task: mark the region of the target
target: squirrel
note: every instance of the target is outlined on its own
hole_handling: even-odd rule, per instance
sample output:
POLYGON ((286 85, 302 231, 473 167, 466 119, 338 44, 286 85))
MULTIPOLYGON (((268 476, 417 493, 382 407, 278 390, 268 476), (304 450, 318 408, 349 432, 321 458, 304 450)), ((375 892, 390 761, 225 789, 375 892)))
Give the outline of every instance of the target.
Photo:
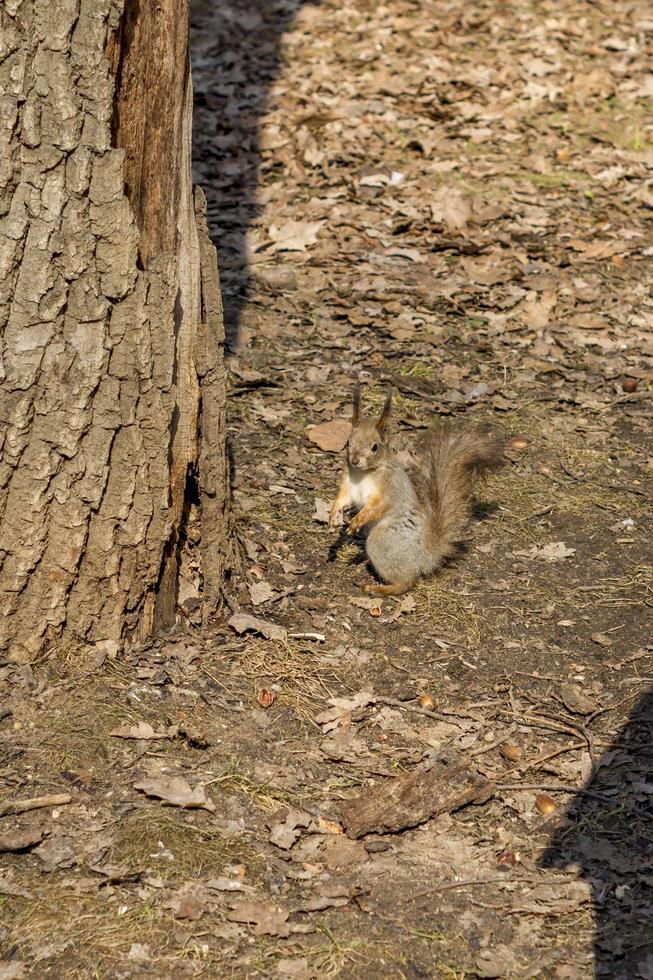
POLYGON ((361 385, 356 383, 353 396, 352 430, 347 445, 347 463, 337 496, 331 508, 329 525, 334 527, 342 510, 352 505, 359 510, 347 526, 349 536, 366 527, 366 551, 368 559, 383 584, 375 583, 364 586, 365 593, 378 596, 399 595, 410 589, 420 577, 432 574, 457 552, 468 535, 472 514, 472 482, 474 476, 500 468, 505 461, 502 441, 489 426, 466 429, 438 422, 426 432, 421 445, 416 466, 409 471, 392 458, 389 437, 393 390, 389 385, 381 416, 376 421, 361 417, 361 385))

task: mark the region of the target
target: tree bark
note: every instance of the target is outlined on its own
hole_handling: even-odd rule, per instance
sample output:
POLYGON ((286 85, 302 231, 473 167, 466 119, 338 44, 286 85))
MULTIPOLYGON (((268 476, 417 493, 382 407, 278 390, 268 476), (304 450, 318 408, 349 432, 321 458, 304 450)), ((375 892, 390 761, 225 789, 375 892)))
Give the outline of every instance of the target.
POLYGON ((0 219, 0 323, 3 329, 0 467, 0 644, 35 654, 49 641, 120 641, 134 633, 142 641, 175 621, 177 573, 190 482, 199 490, 206 536, 202 543, 206 611, 217 609, 228 548, 228 524, 224 409, 223 329, 215 251, 208 238, 201 193, 194 195, 191 176, 192 91, 188 49, 188 0, 6 0, 0 14, 0 219))

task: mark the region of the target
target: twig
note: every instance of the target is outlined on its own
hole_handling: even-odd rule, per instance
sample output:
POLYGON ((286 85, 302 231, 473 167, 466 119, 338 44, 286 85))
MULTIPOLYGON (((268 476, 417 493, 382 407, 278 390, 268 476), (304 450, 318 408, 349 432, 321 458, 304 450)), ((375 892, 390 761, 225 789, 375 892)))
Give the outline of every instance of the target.
POLYGON ((214 694, 210 696, 204 692, 200 692, 199 696, 211 709, 217 706, 227 711, 238 712, 243 712, 245 709, 243 705, 234 705, 230 704, 223 698, 218 695, 214 694))
POLYGON ((568 467, 564 461, 559 460, 560 465, 564 472, 569 476, 576 482, 581 482, 587 478, 587 474, 585 473, 576 474, 568 467))
POLYGON ((457 724, 454 720, 438 712, 416 706, 396 698, 386 697, 374 696, 370 699, 370 703, 383 704, 390 706, 397 707, 410 712, 423 715, 432 719, 446 722, 450 724, 457 724))
POLYGON ((516 882, 534 882, 534 876, 522 876, 509 878, 504 875, 493 877, 474 879, 462 879, 458 881, 441 882, 414 893, 408 897, 406 901, 411 901, 431 894, 437 892, 461 888, 479 886, 500 882, 507 885, 516 882))
POLYGON ((599 484, 599 485, 609 489, 618 490, 640 496, 647 496, 646 491, 633 487, 623 484, 611 484, 599 484))
POLYGON ((568 734, 580 734, 586 740, 591 763, 592 775, 597 771, 597 763, 594 745, 594 739, 593 735, 587 727, 579 722, 561 719, 557 716, 544 711, 540 712, 536 710, 535 715, 544 717, 557 723, 566 728, 568 734))
POLYGON ((53 795, 34 798, 27 800, 10 800, 0 804, 0 817, 12 814, 17 814, 36 809, 54 806, 60 806, 69 804, 73 802, 73 797, 68 794, 55 794, 53 795))
POLYGON ((518 716, 513 705, 513 711, 509 712, 504 709, 499 709, 499 713, 513 718, 518 724, 564 734, 582 734, 588 745, 593 771, 595 770, 594 747, 594 740, 592 735, 584 726, 578 725, 571 726, 561 722, 554 716, 553 720, 558 722, 558 727, 548 723, 537 721, 533 718, 524 716, 518 716))
POLYGON ((640 696, 640 692, 638 691, 629 695, 625 698, 618 702, 598 709, 591 714, 587 720, 588 724, 592 722, 601 715, 614 710, 620 707, 624 704, 640 696))
POLYGON ((562 682, 562 678, 556 676, 550 675, 544 675, 532 673, 517 670, 513 672, 518 676, 523 676, 539 680, 547 681, 562 682))
POLYGON ((514 784, 496 784, 497 790, 522 791, 532 791, 537 790, 551 792, 562 792, 577 795, 582 795, 608 802, 614 798, 605 794, 582 788, 569 786, 561 783, 541 784, 525 784, 518 783, 514 784))
POLYGON ((514 732, 516 728, 516 724, 515 726, 511 726, 510 730, 502 736, 487 745, 480 747, 466 754, 471 758, 473 758, 493 750, 507 741, 507 740, 514 732))
POLYGON ((554 751, 525 762, 521 767, 516 767, 511 771, 518 771, 525 772, 565 753, 576 750, 583 747, 586 743, 583 739, 571 745, 560 748, 554 751))

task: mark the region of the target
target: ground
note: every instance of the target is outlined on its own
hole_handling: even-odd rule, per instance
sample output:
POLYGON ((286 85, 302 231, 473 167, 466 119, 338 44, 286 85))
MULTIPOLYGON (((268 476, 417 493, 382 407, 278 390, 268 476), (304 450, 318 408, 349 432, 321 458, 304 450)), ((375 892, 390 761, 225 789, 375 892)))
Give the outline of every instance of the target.
POLYGON ((290 4, 207 0, 193 7, 197 179, 207 193, 212 233, 219 249, 229 341, 231 449, 235 514, 244 563, 231 582, 224 620, 202 628, 195 528, 189 525, 177 631, 148 649, 51 650, 35 664, 0 664, 2 775, 9 803, 58 794, 61 802, 18 813, 0 803, 1 977, 278 977, 282 978, 653 977, 653 833, 650 808, 653 569, 651 544, 653 325, 651 10, 647 3, 402 1, 290 4), (365 404, 379 408, 387 381, 394 385, 396 437, 407 446, 438 415, 491 423, 512 439, 507 467, 482 486, 471 541, 458 561, 402 598, 370 602, 359 585, 370 578, 360 547, 323 522, 343 461, 337 448, 356 379, 366 381, 365 404), (350 839, 342 832, 347 800, 393 789, 408 772, 424 774, 443 750, 491 785, 487 801, 446 813, 447 783, 433 797, 434 816, 411 829, 350 839), (234 631, 231 614, 255 615, 270 634, 234 631))

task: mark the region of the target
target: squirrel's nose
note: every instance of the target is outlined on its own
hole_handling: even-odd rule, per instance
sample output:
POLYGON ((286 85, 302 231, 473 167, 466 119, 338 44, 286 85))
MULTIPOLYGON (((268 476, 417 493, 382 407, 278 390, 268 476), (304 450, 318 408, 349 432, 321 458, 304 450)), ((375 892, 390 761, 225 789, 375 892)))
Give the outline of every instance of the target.
POLYGON ((356 454, 350 454, 350 459, 352 463, 352 465, 357 466, 359 461, 359 456, 356 454))

